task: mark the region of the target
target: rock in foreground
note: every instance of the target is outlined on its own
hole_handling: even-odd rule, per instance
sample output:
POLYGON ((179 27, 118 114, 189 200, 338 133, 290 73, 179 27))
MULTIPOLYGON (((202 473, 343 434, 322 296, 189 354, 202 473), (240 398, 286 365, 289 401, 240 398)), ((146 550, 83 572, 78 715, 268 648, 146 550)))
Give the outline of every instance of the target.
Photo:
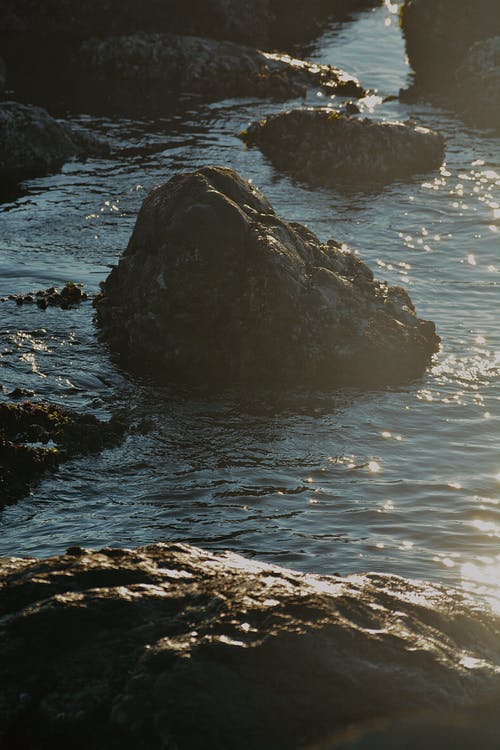
POLYGON ((282 55, 265 53, 237 44, 196 37, 170 34, 137 33, 133 35, 91 39, 83 44, 78 59, 83 98, 101 109, 126 112, 160 111, 169 105, 168 95, 195 94, 207 99, 253 96, 291 98, 304 95, 308 87, 316 87, 328 93, 349 96, 361 96, 365 93, 356 79, 331 66, 308 63, 282 55))
POLYGON ((438 168, 444 160, 444 139, 437 133, 422 127, 398 122, 375 122, 366 118, 353 118, 342 115, 328 108, 306 108, 292 110, 269 116, 251 125, 242 135, 246 143, 258 145, 274 166, 312 185, 337 186, 342 182, 382 183, 438 168))
POLYGON ((155 379, 198 383, 300 385, 370 385, 398 382, 421 375, 439 345, 433 323, 419 319, 405 290, 376 282, 369 268, 353 254, 332 240, 323 245, 313 233, 298 223, 288 223, 276 215, 265 196, 231 170, 207 166, 196 172, 178 175, 151 193, 144 202, 125 253, 102 286, 102 294, 96 301, 97 319, 105 337, 127 365, 155 379))
POLYGON ((219 556, 180 544, 159 544, 133 550, 106 549, 96 553, 72 547, 66 555, 44 560, 5 558, 0 561, 0 679, 0 742, 10 750, 39 749, 148 750, 217 748, 221 750, 289 750, 306 747, 334 748, 340 732, 363 721, 390 719, 427 710, 440 717, 447 711, 466 708, 484 691, 494 700, 500 698, 500 619, 457 592, 425 584, 415 584, 395 576, 369 575, 344 578, 309 576, 227 554, 219 556))
POLYGON ((42 176, 59 170, 67 160, 101 154, 106 152, 105 146, 81 128, 73 128, 54 119, 42 108, 8 101, 0 103, 0 179, 6 182, 12 182, 31 177, 42 176))

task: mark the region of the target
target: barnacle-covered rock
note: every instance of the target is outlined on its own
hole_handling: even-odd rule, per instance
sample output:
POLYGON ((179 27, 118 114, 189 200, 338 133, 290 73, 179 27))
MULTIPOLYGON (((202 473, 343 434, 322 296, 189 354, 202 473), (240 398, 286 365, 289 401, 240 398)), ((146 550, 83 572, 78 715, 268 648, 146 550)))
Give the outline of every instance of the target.
POLYGON ((444 139, 437 132, 412 124, 397 122, 375 122, 367 118, 348 117, 328 108, 302 108, 271 115, 251 125, 242 135, 246 143, 258 145, 276 167, 312 185, 336 186, 343 180, 350 182, 377 182, 381 183, 438 168, 444 159, 444 139))
POLYGON ((337 385, 372 385, 403 381, 421 375, 439 345, 433 323, 418 319, 409 296, 401 287, 391 287, 374 280, 372 272, 357 256, 332 240, 324 245, 307 227, 280 219, 262 194, 231 170, 217 167, 205 167, 193 173, 180 174, 150 193, 144 202, 127 249, 102 286, 102 293, 95 301, 98 323, 104 337, 126 365, 160 380, 179 380, 192 383, 337 385))

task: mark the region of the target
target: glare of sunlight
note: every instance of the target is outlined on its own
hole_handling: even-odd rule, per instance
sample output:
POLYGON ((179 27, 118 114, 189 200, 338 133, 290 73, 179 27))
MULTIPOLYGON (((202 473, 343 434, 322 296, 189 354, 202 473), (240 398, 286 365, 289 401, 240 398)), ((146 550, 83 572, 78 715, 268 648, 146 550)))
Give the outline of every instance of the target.
POLYGON ((496 561, 488 564, 483 561, 482 564, 469 562, 461 565, 462 586, 467 590, 471 590, 477 595, 481 595, 495 611, 500 612, 500 562, 496 561))
POLYGON ((470 522, 471 526, 479 531, 489 535, 500 536, 500 529, 497 523, 489 521, 485 521, 480 519, 475 520, 470 522))
POLYGON ((379 463, 373 460, 368 463, 368 468, 371 473, 376 473, 380 472, 381 468, 379 463))

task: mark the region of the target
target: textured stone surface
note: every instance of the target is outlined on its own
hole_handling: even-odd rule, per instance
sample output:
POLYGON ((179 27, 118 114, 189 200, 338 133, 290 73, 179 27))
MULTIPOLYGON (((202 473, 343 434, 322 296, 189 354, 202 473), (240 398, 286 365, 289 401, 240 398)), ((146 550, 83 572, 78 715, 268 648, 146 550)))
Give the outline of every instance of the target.
POLYGON ((316 87, 326 92, 349 96, 362 96, 364 91, 355 78, 330 66, 303 62, 284 55, 270 54, 229 42, 221 42, 203 38, 170 34, 142 34, 88 40, 83 44, 78 59, 83 96, 90 101, 102 101, 101 108, 114 109, 121 111, 153 111, 168 107, 169 95, 196 94, 209 99, 244 96, 268 96, 280 98, 289 98, 303 95, 309 87, 316 87))
POLYGON ((460 109, 468 121, 480 125, 493 128, 500 132, 500 35, 495 37, 475 43, 470 49, 456 73, 457 96, 460 109))
POLYGON ((425 89, 442 89, 452 85, 456 69, 472 44, 476 41, 500 34, 500 3, 496 0, 477 0, 473 3, 468 0, 406 0, 402 9, 402 22, 410 64, 416 72, 418 84, 425 89))
POLYGON ((98 35, 133 33, 139 31, 171 32, 219 38, 264 47, 274 44, 276 40, 287 41, 307 36, 319 28, 318 22, 328 17, 341 18, 358 9, 379 4, 381 0, 312 0, 306 6, 299 0, 50 0, 46 0, 42 3, 31 0, 0 0, 0 36, 64 37, 71 36, 82 38, 98 35))
MULTIPOLYGON (((100 452, 105 448, 117 445, 123 437, 125 429, 125 421, 115 416, 108 422, 102 422, 93 415, 77 413, 49 403, 34 403, 26 401, 19 404, 8 402, 0 403, 0 509, 4 505, 15 501, 29 492, 30 488, 42 475, 45 471, 56 469, 61 462, 75 456, 100 452)), ((23 389, 16 389, 11 393, 12 398, 23 395, 23 389)))
POLYGON ((0 178, 6 181, 12 181, 30 177, 41 176, 58 170, 67 161, 73 158, 84 158, 89 155, 106 153, 106 147, 90 134, 81 129, 55 120, 44 109, 15 102, 0 102, 0 178))
POLYGON ((284 112, 269 116, 251 125, 242 136, 248 144, 257 144, 278 169, 285 171, 310 184, 337 186, 341 180, 366 184, 366 181, 384 183, 400 178, 438 168, 444 160, 444 138, 435 132, 415 125, 393 122, 380 123, 369 120, 345 116, 326 108, 304 108, 284 112))
POLYGON ((374 280, 371 270, 353 254, 334 241, 323 244, 306 227, 280 219, 262 194, 231 170, 206 166, 197 172, 177 175, 149 195, 144 202, 127 249, 103 286, 102 295, 95 303, 102 332, 127 365, 157 379, 199 383, 298 384, 320 385, 377 384, 400 381, 421 375, 438 343, 432 323, 418 319, 407 293, 400 287, 390 288, 374 280))
POLYGON ((371 720, 389 719, 428 710, 439 720, 445 712, 469 706, 482 692, 499 701, 500 619, 457 592, 432 585, 413 583, 398 577, 373 574, 346 578, 307 576, 228 554, 219 556, 186 545, 160 544, 133 550, 85 551, 74 547, 65 555, 45 560, 7 558, 0 561, 0 739, 8 750, 76 748, 140 750, 217 748, 221 750, 288 750, 301 747, 333 748, 347 727, 371 720))

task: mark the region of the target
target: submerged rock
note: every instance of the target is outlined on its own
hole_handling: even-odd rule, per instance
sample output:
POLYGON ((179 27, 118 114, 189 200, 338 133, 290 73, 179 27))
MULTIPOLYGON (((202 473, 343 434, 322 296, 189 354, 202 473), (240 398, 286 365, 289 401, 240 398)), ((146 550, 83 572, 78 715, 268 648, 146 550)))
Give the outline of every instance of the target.
MULTIPOLYGON (((108 422, 103 422, 89 414, 79 414, 52 404, 25 402, 20 404, 0 402, 0 507, 19 498, 28 493, 31 486, 47 470, 53 470, 63 461, 71 457, 88 453, 96 453, 121 441, 125 428, 124 420, 115 416, 108 422)), ((14 391, 11 397, 17 397, 14 391)))
MULTIPOLYGON (((138 750, 217 748, 221 750, 287 750, 306 747, 334 748, 337 738, 370 720, 389 720, 426 710, 438 718, 448 711, 465 711, 484 691, 497 704, 500 696, 500 618, 462 594, 436 585, 411 582, 397 576, 355 575, 347 578, 304 575, 230 554, 218 555, 180 544, 156 544, 134 550, 103 549, 99 552, 73 547, 64 555, 43 560, 6 558, 0 560, 0 679, 0 742, 11 750, 30 747, 59 749, 138 750)), ((491 727, 478 727, 478 744, 484 731, 500 728, 498 716, 493 714, 491 727)))
POLYGON ((60 169, 65 162, 71 159, 82 158, 92 155, 101 155, 106 152, 106 147, 90 134, 83 135, 83 130, 55 120, 42 108, 9 101, 0 103, 0 179, 6 181, 17 181, 30 177, 43 176, 60 169))
POLYGON ((307 227, 280 219, 262 194, 232 170, 206 166, 196 172, 178 175, 151 193, 144 202, 125 253, 102 286, 102 295, 95 300, 98 324, 113 350, 121 354, 126 365, 159 380, 179 380, 197 383, 337 385, 369 385, 398 382, 421 375, 439 345, 433 323, 419 319, 406 292, 401 287, 390 287, 373 280, 372 272, 361 260, 332 240, 323 245, 307 227))
POLYGON ((283 55, 264 53, 249 47, 195 37, 170 34, 139 33, 129 36, 119 36, 90 40, 84 43, 78 57, 83 97, 91 102, 99 100, 101 108, 127 111, 161 110, 169 105, 168 95, 197 94, 209 99, 249 96, 265 96, 288 98, 304 95, 308 87, 316 87, 331 94, 335 93, 347 96, 362 96, 364 91, 356 79, 333 67, 305 62, 283 55))
POLYGON ((386 183, 392 180, 438 168, 444 160, 444 138, 436 132, 411 124, 396 122, 375 122, 367 118, 356 118, 346 116, 327 108, 302 108, 271 115, 251 125, 241 136, 247 144, 258 146, 277 168, 291 174, 312 185, 337 186, 341 181, 386 183))

